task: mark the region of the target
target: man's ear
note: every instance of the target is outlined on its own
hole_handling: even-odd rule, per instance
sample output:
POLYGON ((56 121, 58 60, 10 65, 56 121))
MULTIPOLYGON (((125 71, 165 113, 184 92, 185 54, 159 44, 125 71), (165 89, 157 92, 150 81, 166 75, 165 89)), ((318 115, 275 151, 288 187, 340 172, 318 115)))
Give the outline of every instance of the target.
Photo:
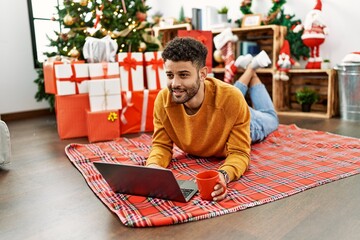
POLYGON ((203 67, 199 70, 200 79, 203 80, 205 80, 206 76, 207 78, 208 70, 207 66, 205 66, 203 67))

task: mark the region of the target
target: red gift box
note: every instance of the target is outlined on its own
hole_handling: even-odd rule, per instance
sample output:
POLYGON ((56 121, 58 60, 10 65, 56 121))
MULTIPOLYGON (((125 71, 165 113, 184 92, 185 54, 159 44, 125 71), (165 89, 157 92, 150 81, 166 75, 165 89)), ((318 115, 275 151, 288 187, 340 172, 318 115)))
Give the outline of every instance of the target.
POLYGON ((89 76, 88 65, 78 61, 70 64, 63 64, 55 66, 55 73, 57 93, 59 95, 70 95, 82 93, 88 93, 88 89, 87 84, 88 80, 90 80, 89 76))
POLYGON ((160 90, 145 90, 141 91, 130 91, 122 92, 122 102, 123 108, 121 112, 120 121, 120 130, 121 134, 135 133, 144 132, 150 132, 154 130, 153 119, 153 111, 155 99, 159 91, 160 90))
POLYGON ((64 139, 82 137, 87 137, 86 115, 86 111, 88 111, 90 107, 89 104, 89 98, 88 94, 78 94, 76 95, 66 95, 62 96, 60 95, 56 95, 55 101, 57 124, 57 128, 60 139, 64 139))
POLYGON ((106 111, 93 112, 87 111, 87 131, 89 143, 90 142, 108 141, 120 137, 120 131, 119 110, 114 110, 112 111, 108 110, 106 111))
POLYGON ((206 60, 206 65, 208 68, 208 72, 211 73, 212 71, 213 51, 213 35, 211 31, 191 30, 178 30, 178 36, 181 37, 191 37, 203 43, 206 47, 208 51, 207 57, 206 60))
POLYGON ((124 53, 117 53, 117 59, 120 69, 120 73, 121 87, 123 91, 140 91, 145 89, 144 84, 144 70, 143 53, 139 52, 128 52, 124 53))
POLYGON ((48 60, 43 63, 43 68, 44 80, 45 92, 49 94, 57 94, 56 78, 55 73, 55 68, 54 66, 58 64, 71 63, 84 63, 86 62, 82 60, 78 61, 64 57, 63 58, 62 60, 54 60, 53 58, 49 58, 48 60))
POLYGON ((147 87, 149 90, 166 88, 167 84, 167 78, 164 67, 164 62, 161 56, 162 52, 158 51, 159 52, 145 52, 144 55, 144 59, 146 74, 147 87))

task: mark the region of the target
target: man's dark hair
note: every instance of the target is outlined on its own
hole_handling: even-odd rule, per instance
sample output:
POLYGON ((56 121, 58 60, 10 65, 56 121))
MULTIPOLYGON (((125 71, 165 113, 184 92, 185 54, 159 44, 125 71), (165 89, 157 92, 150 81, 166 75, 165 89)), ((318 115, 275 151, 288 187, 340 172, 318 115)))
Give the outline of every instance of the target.
POLYGON ((199 69, 205 66, 206 63, 207 49, 205 45, 199 41, 189 37, 176 37, 167 44, 162 54, 164 61, 168 60, 176 62, 181 61, 190 61, 199 69))

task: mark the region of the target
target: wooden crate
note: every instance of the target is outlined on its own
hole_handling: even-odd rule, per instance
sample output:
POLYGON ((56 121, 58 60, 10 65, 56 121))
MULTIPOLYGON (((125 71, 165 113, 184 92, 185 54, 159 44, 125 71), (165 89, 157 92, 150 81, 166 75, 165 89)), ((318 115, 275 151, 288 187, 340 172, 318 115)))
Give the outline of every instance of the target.
POLYGON ((274 80, 273 99, 275 107, 279 115, 290 115, 314 117, 327 118, 331 118, 339 113, 338 87, 335 70, 323 70, 293 69, 289 73, 290 81, 280 81, 274 80), (296 91, 306 86, 317 91, 319 95, 319 101, 312 105, 311 112, 307 113, 301 111, 301 106, 296 100, 296 91))

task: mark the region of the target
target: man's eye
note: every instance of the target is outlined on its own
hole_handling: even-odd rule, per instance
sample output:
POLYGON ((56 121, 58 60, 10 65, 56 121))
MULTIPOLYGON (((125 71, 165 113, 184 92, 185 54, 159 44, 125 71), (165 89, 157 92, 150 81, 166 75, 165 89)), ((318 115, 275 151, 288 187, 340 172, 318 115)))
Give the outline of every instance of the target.
POLYGON ((172 74, 167 74, 167 78, 169 79, 173 79, 174 75, 172 74))
POLYGON ((181 79, 182 78, 185 78, 189 76, 189 74, 185 73, 184 73, 180 74, 181 79))

